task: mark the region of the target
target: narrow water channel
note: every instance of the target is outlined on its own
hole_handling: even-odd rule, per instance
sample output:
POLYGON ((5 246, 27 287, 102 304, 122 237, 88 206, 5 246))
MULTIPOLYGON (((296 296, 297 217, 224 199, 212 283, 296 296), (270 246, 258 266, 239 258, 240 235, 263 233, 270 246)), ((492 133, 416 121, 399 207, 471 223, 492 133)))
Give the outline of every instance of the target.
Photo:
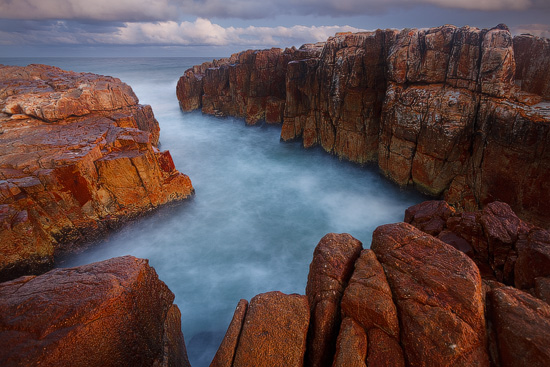
POLYGON ((187 113, 180 112, 175 93, 176 80, 189 67, 207 60, 199 58, 91 59, 82 58, 10 59, 0 58, 0 63, 25 65, 31 63, 46 63, 70 70, 91 72, 119 77, 133 88, 142 103, 151 104, 161 127, 161 148, 170 150, 177 168, 190 176, 196 191, 195 197, 181 205, 161 210, 154 214, 130 224, 98 245, 60 265, 74 266, 128 254, 148 259, 176 296, 175 300, 182 312, 182 326, 191 363, 195 367, 208 366, 224 334, 239 298, 249 299, 259 293, 276 290, 288 293, 304 293, 309 265, 315 245, 328 232, 349 233, 369 246, 373 230, 381 224, 401 221, 406 208, 425 199, 417 193, 400 189, 380 176, 376 168, 362 167, 342 161, 317 149, 303 149, 299 143, 282 143, 279 138, 280 127, 270 126, 247 127, 242 120, 205 116, 197 112, 187 113))

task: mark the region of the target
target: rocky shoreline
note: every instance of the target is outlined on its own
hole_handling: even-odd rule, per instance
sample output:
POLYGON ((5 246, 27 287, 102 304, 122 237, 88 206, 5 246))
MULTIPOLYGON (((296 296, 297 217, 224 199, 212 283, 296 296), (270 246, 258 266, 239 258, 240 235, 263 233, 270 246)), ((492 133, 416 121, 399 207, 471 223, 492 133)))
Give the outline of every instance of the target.
POLYGON ((457 208, 476 210, 495 200, 507 202, 521 218, 547 228, 550 222, 550 211, 544 203, 550 201, 550 190, 546 184, 550 178, 548 149, 550 123, 550 78, 545 71, 550 65, 550 40, 527 35, 513 37, 506 26, 500 25, 492 29, 446 26, 428 29, 380 30, 374 32, 337 34, 324 43, 305 45, 298 49, 249 50, 187 70, 177 84, 177 96, 184 111, 199 109, 208 114, 243 117, 249 125, 259 122, 282 123, 281 136, 283 140, 301 139, 305 147, 320 145, 328 152, 357 163, 376 162, 384 175, 400 185, 413 185, 423 192, 443 198, 457 208))
MULTIPOLYGON (((355 34, 338 34, 325 43, 284 50, 247 51, 188 70, 178 84, 177 96, 184 110, 200 108, 208 114, 243 116, 248 123, 282 123, 282 139, 302 138, 305 146, 321 145, 328 151, 358 163, 376 161, 385 175, 402 185, 413 184, 448 201, 428 201, 406 209, 403 222, 377 227, 369 250, 349 234, 326 234, 314 250, 305 295, 268 292, 240 302, 211 366, 542 366, 550 365, 550 241, 547 181, 550 175, 547 147, 549 118, 543 104, 550 96, 548 40, 525 36, 512 37, 504 25, 488 30, 447 26, 427 30, 389 30, 355 34)), ((158 150, 158 125, 149 106, 141 106, 130 87, 115 78, 66 71, 45 65, 22 67, 0 66, 0 302, 0 365, 5 366, 33 365, 50 366, 189 366, 181 326, 181 315, 173 295, 146 260, 127 256, 69 269, 54 269, 39 275, 18 275, 44 272, 52 266, 54 257, 72 250, 125 221, 194 193, 190 179, 176 169, 169 153, 158 150)))
POLYGON ((36 274, 52 268, 55 256, 76 250, 81 246, 104 235, 106 231, 162 205, 181 200, 193 194, 194 190, 188 177, 176 170, 169 152, 158 150, 159 126, 149 105, 141 105, 130 87, 115 78, 86 73, 75 73, 44 65, 31 65, 26 67, 0 66, 0 225, 0 279, 4 280, 27 274, 36 274))
MULTIPOLYGON (((548 366, 550 358, 550 232, 522 221, 506 203, 496 202, 477 212, 457 212, 444 201, 428 201, 409 208, 404 215, 405 222, 380 226, 374 231, 371 249, 364 249, 360 241, 347 234, 328 233, 316 246, 310 268, 305 295, 270 292, 239 302, 230 326, 210 366, 447 366, 548 366)), ((174 296, 146 261, 127 256, 69 269, 56 269, 39 276, 27 276, 0 284, 0 363, 5 366, 28 365, 115 365, 124 366, 147 365, 189 366, 181 331, 179 310, 172 303, 174 296)))

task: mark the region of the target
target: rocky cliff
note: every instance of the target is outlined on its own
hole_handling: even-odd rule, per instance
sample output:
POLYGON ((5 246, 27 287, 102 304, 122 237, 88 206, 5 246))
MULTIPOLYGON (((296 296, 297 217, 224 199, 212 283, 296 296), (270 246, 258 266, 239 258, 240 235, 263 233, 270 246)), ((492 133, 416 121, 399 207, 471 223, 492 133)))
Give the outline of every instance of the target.
POLYGON ((500 25, 492 29, 446 26, 429 29, 379 30, 374 32, 337 34, 321 44, 303 46, 299 49, 247 51, 187 70, 178 82, 177 95, 183 110, 200 109, 205 113, 243 117, 250 125, 264 119, 268 123, 282 123, 281 139, 285 140, 302 139, 305 147, 319 145, 329 152, 358 163, 376 162, 386 176, 401 185, 410 185, 435 196, 442 196, 455 206, 468 210, 478 209, 495 200, 508 202, 520 217, 546 227, 550 224, 550 211, 545 204, 550 198, 549 180, 550 78, 546 72, 550 66, 550 44, 548 40, 526 35, 512 37, 506 26, 500 25))
POLYGON ((147 260, 126 256, 74 268, 56 269, 39 276, 26 276, 0 284, 0 365, 5 366, 87 366, 189 366, 180 323, 181 316, 178 307, 173 303, 174 295, 158 277, 154 269, 148 265, 147 260))
POLYGON ((404 222, 380 226, 374 231, 371 249, 363 249, 361 243, 348 234, 328 234, 317 245, 311 262, 305 296, 272 292, 256 296, 251 301, 241 300, 225 337, 211 366, 346 366, 548 366, 550 362, 550 286, 550 232, 520 220, 505 202, 493 202, 480 211, 458 213, 444 201, 430 201, 408 208, 404 222))
POLYGON ((150 106, 141 105, 130 87, 115 78, 85 73, 75 73, 44 65, 32 65, 25 67, 0 66, 0 279, 10 279, 22 274, 32 274, 51 268, 55 256, 75 249, 77 245, 93 240, 110 228, 164 204, 182 199, 194 193, 189 177, 176 170, 169 152, 157 149, 159 127, 150 106))

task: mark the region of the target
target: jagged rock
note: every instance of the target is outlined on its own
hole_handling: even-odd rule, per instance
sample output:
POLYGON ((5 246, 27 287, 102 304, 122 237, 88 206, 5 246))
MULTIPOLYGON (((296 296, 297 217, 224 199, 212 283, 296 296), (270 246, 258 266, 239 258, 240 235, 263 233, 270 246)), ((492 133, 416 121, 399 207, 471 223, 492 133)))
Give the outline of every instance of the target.
POLYGON ((515 81, 522 90, 549 99, 550 97, 550 75, 544 71, 550 69, 550 42, 548 39, 536 37, 531 35, 522 34, 513 38, 513 45, 516 62, 516 68, 515 81))
POLYGON ((178 85, 178 97, 185 110, 188 103, 205 97, 216 100, 216 108, 203 108, 203 112, 229 114, 245 117, 250 123, 271 114, 280 116, 280 110, 284 109, 281 132, 282 140, 302 139, 304 147, 319 145, 329 152, 358 163, 377 162, 384 175, 401 185, 414 185, 421 191, 438 196, 443 195, 453 206, 471 211, 497 200, 507 202, 521 218, 547 228, 550 221, 550 212, 544 203, 550 201, 550 160, 548 150, 550 135, 550 81, 546 72, 550 63, 549 40, 524 35, 513 38, 505 24, 489 29, 446 25, 429 29, 380 30, 372 32, 338 34, 317 47, 283 51, 285 66, 277 63, 276 72, 261 75, 259 65, 250 61, 250 55, 262 55, 267 69, 273 67, 272 50, 250 51, 234 55, 230 61, 203 71, 196 68, 186 72, 178 85), (274 106, 268 108, 263 93, 260 104, 239 86, 251 78, 264 91, 273 90, 274 106), (224 88, 193 88, 199 78, 204 83, 221 84, 224 88), (225 69, 238 70, 239 79, 227 81, 225 69), (286 86, 283 92, 272 84, 281 79, 286 72, 286 86), (259 82, 259 75, 269 78, 259 82))
POLYGON ((368 365, 379 365, 384 361, 392 361, 393 365, 398 366, 404 363, 402 350, 399 344, 400 332, 397 310, 393 300, 391 290, 388 284, 384 270, 372 250, 363 250, 355 265, 355 269, 342 298, 341 305, 343 317, 351 319, 363 328, 368 341, 368 365))
POLYGON ((148 261, 126 256, 74 268, 56 269, 39 276, 26 276, 0 284, 0 365, 7 366, 37 365, 44 366, 189 366, 182 335, 179 309, 173 303, 174 295, 163 282, 159 280, 155 270, 148 265, 148 261))
POLYGON ((350 318, 344 318, 341 324, 336 346, 336 351, 334 361, 331 365, 335 367, 366 367, 367 343, 367 336, 363 328, 350 318))
MULTIPOLYGON (((310 268, 307 289, 311 319, 307 344, 301 331, 291 337, 284 333, 274 332, 267 325, 285 325, 292 331, 296 324, 286 321, 293 307, 282 301, 286 296, 279 293, 258 296, 264 305, 252 316, 245 314, 246 300, 240 303, 213 366, 238 366, 234 351, 246 344, 246 365, 281 365, 270 358, 282 349, 297 357, 305 345, 306 365, 355 366, 525 366, 550 364, 550 348, 547 343, 550 317, 550 306, 546 303, 550 296, 550 279, 547 275, 548 232, 520 220, 505 203, 496 202, 475 213, 456 212, 446 202, 430 201, 408 208, 404 218, 439 237, 451 234, 471 244, 474 251, 469 254, 481 259, 477 246, 483 243, 484 266, 503 249, 495 243, 511 245, 506 263, 513 264, 531 289, 525 289, 541 299, 537 299, 526 292, 496 281, 494 274, 482 280, 478 267, 467 255, 437 238, 406 223, 391 224, 378 227, 373 234, 372 249, 362 250, 359 256, 360 242, 347 235, 328 234, 317 245, 310 268), (529 248, 529 242, 535 243, 530 250, 522 250, 522 246, 529 248), (522 255, 525 269, 519 270, 522 255), (260 341, 252 352, 255 338, 260 341), (513 258, 512 253, 520 254, 517 261, 513 258), (271 307, 266 305, 273 296, 271 307), (335 313, 339 308, 341 315, 335 313)), ((300 357, 296 358, 295 365, 302 366, 300 357)))
POLYGON ((457 213, 443 201, 427 201, 407 209, 405 216, 405 222, 410 223, 424 232, 435 236, 472 257, 482 272, 484 278, 497 280, 524 290, 535 288, 535 279, 550 276, 550 232, 534 226, 517 217, 508 204, 500 202, 494 202, 489 204, 482 210, 473 213, 467 212, 457 213))
POLYGON ((548 345, 550 338, 550 305, 533 297, 526 293, 511 287, 502 287, 488 292, 488 313, 491 321, 492 327, 496 333, 496 349, 498 353, 498 363, 502 366, 547 366, 550 362, 550 349, 548 345))
POLYGON ((446 225, 447 221, 456 211, 445 201, 426 201, 405 209, 405 213, 404 222, 408 223, 412 225, 426 233, 436 236, 442 232, 446 225))
POLYGON ((373 234, 372 248, 385 271, 398 311, 401 329, 400 335, 406 360, 409 365, 435 366, 448 365, 470 366, 475 365, 489 365, 485 339, 485 322, 482 287, 480 274, 473 261, 459 251, 405 223, 379 226, 373 234))
POLYGON ((231 367, 233 363, 241 331, 248 307, 248 301, 243 299, 239 301, 230 324, 222 342, 209 367, 231 367))
POLYGON ((542 279, 542 277, 550 277, 550 231, 535 229, 528 234, 527 241, 521 241, 516 245, 517 249, 518 255, 514 268, 514 286, 520 289, 529 289, 535 287, 537 279, 542 279))
POLYGON ((238 343, 233 364, 234 367, 251 366, 288 366, 298 367, 304 365, 304 357, 306 349, 306 339, 309 322, 309 310, 307 297, 294 294, 288 295, 278 292, 270 292, 258 295, 251 299, 243 324, 238 343))
POLYGON ((353 271, 354 264, 362 248, 362 243, 348 234, 337 234, 331 233, 323 237, 315 249, 310 267, 306 289, 306 294, 308 298, 311 316, 308 337, 306 360, 306 366, 331 366, 334 353, 335 342, 338 334, 338 329, 340 322, 340 302, 348 281, 353 271))
POLYGON ((360 324, 367 331, 373 328, 378 328, 384 331, 392 337, 399 338, 399 327, 397 315, 390 288, 388 284, 382 267, 372 250, 363 250, 360 257, 355 264, 355 269, 342 299, 342 314, 346 317, 350 317, 360 324))
POLYGON ((74 251, 78 245, 95 239, 111 227, 167 203, 183 199, 194 192, 190 179, 176 170, 169 151, 162 152, 157 149, 159 127, 150 107, 140 105, 131 88, 118 79, 91 74, 70 72, 44 65, 31 65, 26 67, 0 66, 0 73, 0 181, 0 279, 10 279, 22 274, 35 274, 52 267, 54 257, 66 251, 74 251))

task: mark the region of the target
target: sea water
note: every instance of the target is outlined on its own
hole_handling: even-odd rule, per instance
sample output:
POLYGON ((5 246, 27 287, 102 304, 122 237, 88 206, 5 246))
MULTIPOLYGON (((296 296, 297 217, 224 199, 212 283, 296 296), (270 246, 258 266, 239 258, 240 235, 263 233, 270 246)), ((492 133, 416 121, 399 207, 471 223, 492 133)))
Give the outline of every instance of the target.
POLYGON ((340 160, 318 149, 304 149, 299 142, 280 142, 280 127, 264 125, 249 127, 241 119, 206 116, 198 112, 185 113, 180 111, 175 92, 177 80, 187 68, 209 60, 204 58, 0 58, 1 64, 22 65, 37 63, 53 65, 69 70, 116 76, 131 86, 142 103, 151 105, 161 128, 161 149, 169 149, 177 168, 191 178, 196 191, 195 197, 177 206, 163 209, 129 224, 88 250, 67 260, 58 266, 77 266, 117 256, 130 255, 148 259, 161 278, 176 295, 175 301, 182 313, 182 327, 191 364, 195 367, 208 366, 223 337, 239 299, 249 299, 259 293, 277 290, 287 293, 304 293, 310 263, 315 246, 327 232, 349 233, 363 242, 364 247, 369 247, 373 231, 378 225, 401 221, 406 208, 426 199, 415 192, 403 190, 381 177, 375 167, 363 167, 340 160))

